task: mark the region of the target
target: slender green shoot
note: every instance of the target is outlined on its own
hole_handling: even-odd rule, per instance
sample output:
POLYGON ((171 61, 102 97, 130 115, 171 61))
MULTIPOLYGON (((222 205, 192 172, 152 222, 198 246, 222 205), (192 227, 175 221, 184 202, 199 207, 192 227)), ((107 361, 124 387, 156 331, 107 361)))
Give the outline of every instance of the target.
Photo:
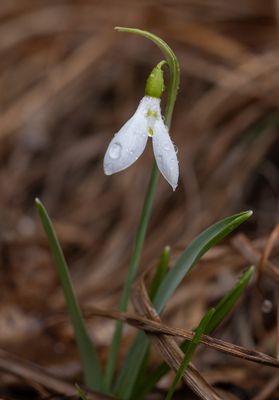
POLYGON ((201 336, 204 334, 209 323, 215 312, 214 307, 207 312, 201 320, 196 330, 193 338, 189 344, 187 351, 186 351, 182 362, 178 370, 174 380, 166 396, 166 400, 171 400, 177 386, 181 380, 185 371, 187 368, 191 360, 195 350, 200 341, 201 336))
POLYGON ((154 300, 154 305, 158 313, 161 312, 167 302, 185 276, 197 262, 201 258, 204 253, 216 244, 249 218, 252 214, 252 211, 246 211, 223 219, 210 227, 200 234, 189 246, 177 261, 175 265, 168 273, 160 286, 160 287, 154 300))
POLYGON ((76 389, 78 393, 78 397, 79 396, 81 400, 88 400, 84 391, 82 390, 78 384, 75 384, 76 389))
POLYGON ((254 266, 250 266, 240 278, 236 284, 218 303, 215 307, 215 312, 209 323, 206 328, 205 334, 209 334, 215 330, 221 323, 224 319, 232 310, 238 300, 246 288, 254 272, 254 266))
POLYGON ((70 317, 74 330, 84 376, 86 386, 90 389, 102 393, 106 393, 103 377, 96 351, 88 334, 74 291, 68 267, 62 250, 54 228, 46 210, 40 199, 34 200, 43 226, 48 239, 49 244, 54 260, 59 278, 63 289, 66 302, 70 317))
POLYGON ((155 276, 154 277, 151 286, 149 294, 150 299, 153 300, 159 288, 162 281, 165 277, 166 276, 169 265, 170 257, 170 247, 166 246, 164 249, 159 261, 155 276))

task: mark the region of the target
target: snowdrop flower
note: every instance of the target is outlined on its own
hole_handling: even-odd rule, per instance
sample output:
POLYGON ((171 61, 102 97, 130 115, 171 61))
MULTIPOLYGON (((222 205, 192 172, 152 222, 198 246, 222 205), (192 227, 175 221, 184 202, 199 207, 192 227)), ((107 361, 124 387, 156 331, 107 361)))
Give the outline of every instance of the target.
POLYGON ((164 123, 161 113, 160 100, 164 87, 162 65, 166 62, 162 61, 154 68, 147 81, 145 95, 141 101, 135 113, 122 127, 114 136, 109 145, 104 158, 104 171, 106 175, 110 175, 126 169, 136 161, 142 154, 146 146, 149 137, 152 137, 153 148, 154 154, 158 168, 164 177, 171 186, 175 190, 177 186, 179 171, 175 147, 170 138, 167 126, 164 123))

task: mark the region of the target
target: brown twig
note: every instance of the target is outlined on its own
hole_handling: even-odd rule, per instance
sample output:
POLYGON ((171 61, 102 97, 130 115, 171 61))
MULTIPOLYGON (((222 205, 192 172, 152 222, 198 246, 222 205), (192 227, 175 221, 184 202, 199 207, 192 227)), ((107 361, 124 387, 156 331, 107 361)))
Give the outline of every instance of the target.
MULTIPOLYGON (((87 308, 84 312, 85 318, 90 318, 94 316, 98 316, 120 320, 149 333, 157 334, 162 334, 175 337, 180 337, 189 340, 193 340, 194 333, 190 330, 178 328, 170 327, 158 320, 154 320, 130 313, 122 313, 115 310, 104 310, 96 308, 87 308)), ((241 358, 250 361, 270 366, 279 368, 279 360, 278 360, 263 353, 253 350, 244 348, 244 347, 229 343, 220 339, 217 339, 207 335, 202 335, 200 342, 205 345, 216 350, 232 356, 241 358)))
MULTIPOLYGON (((148 335, 150 340, 159 351, 165 361, 174 371, 178 371, 184 357, 184 354, 176 342, 174 338, 164 335, 160 335, 149 333, 148 335)), ((184 382, 202 399, 207 400, 220 400, 222 399, 210 384, 205 380, 192 363, 191 362, 188 368, 185 372, 184 370, 183 378, 184 382)), ((157 322, 162 322, 154 309, 149 299, 144 282, 144 275, 138 279, 134 287, 132 299, 136 311, 157 322)))

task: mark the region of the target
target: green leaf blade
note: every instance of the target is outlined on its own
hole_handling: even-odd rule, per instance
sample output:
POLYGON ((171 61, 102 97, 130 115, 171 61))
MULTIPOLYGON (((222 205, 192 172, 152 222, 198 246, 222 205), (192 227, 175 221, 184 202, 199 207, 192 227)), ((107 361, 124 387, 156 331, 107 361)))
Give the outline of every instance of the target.
POLYGON ((160 313, 168 300, 174 292, 184 277, 203 255, 207 251, 235 229, 252 215, 252 211, 247 211, 225 218, 211 226, 200 234, 188 247, 177 261, 174 267, 169 272, 162 283, 154 300, 154 306, 159 313, 160 313))
POLYGON ((170 259, 170 247, 166 246, 163 251, 158 264, 155 276, 154 277, 151 286, 149 296, 151 300, 152 301, 156 295, 162 282, 165 277, 166 276, 169 265, 170 259))
POLYGON ((143 360, 144 362, 145 355, 148 350, 149 346, 149 342, 144 332, 140 331, 137 335, 127 356, 118 377, 115 388, 114 393, 116 397, 121 399, 126 400, 130 399, 133 392, 134 387, 140 371, 143 360))
POLYGON ((233 288, 225 295, 221 301, 219 301, 215 308, 215 312, 213 316, 209 322, 206 329, 205 334, 209 334, 213 332, 221 323, 224 319, 231 311, 239 298, 244 291, 248 284, 254 272, 254 266, 250 266, 247 270, 241 277, 233 288))
POLYGON ((86 329, 84 321, 74 291, 69 271, 64 255, 57 236, 49 216, 44 206, 40 200, 36 199, 35 201, 36 207, 46 234, 60 280, 73 328, 74 328, 75 336, 79 352, 82 367, 84 374, 85 382, 88 388, 102 393, 106 393, 102 373, 97 354, 86 329))
POLYGON ((166 400, 171 400, 178 384, 182 378, 185 370, 186 370, 191 360, 195 350, 200 341, 201 336, 204 334, 209 323, 215 312, 214 308, 208 311, 201 320, 195 332, 194 336, 189 345, 185 354, 182 362, 178 370, 174 380, 170 388, 166 397, 166 400))

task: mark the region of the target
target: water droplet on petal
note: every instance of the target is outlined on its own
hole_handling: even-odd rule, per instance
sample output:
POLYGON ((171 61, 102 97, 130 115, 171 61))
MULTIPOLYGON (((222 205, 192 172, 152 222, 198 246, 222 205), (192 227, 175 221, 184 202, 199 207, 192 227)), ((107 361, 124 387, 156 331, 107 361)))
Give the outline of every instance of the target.
POLYGON ((175 144, 174 146, 174 148, 176 155, 178 152, 178 148, 175 144))
POLYGON ((153 130, 150 126, 148 129, 148 135, 149 137, 153 137, 153 130))
POLYGON ((273 307, 272 302, 270 300, 266 299, 265 299, 262 304, 261 311, 266 314, 271 312, 273 307))
POLYGON ((109 153, 110 158, 115 159, 115 160, 119 158, 121 155, 122 148, 121 144, 117 143, 113 143, 110 148, 109 153))

